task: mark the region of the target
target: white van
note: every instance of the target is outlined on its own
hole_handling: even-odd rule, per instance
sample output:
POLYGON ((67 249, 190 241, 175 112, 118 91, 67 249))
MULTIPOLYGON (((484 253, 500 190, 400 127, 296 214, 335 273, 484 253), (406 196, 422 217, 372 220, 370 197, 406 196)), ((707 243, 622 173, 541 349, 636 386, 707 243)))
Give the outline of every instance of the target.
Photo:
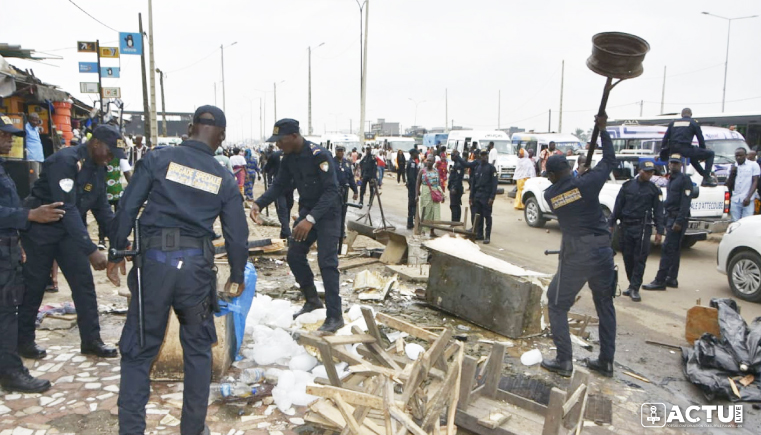
POLYGON ((358 136, 353 134, 346 134, 331 133, 327 134, 324 134, 320 139, 319 143, 324 147, 329 149, 335 154, 335 145, 342 145, 345 147, 347 155, 356 147, 359 152, 361 149, 360 141, 358 136))
POLYGON ((415 147, 415 139, 410 137, 386 137, 380 136, 375 138, 374 144, 384 149, 388 150, 386 154, 386 160, 391 163, 391 167, 387 166, 387 170, 392 170, 397 171, 398 169, 397 154, 398 150, 402 150, 408 162, 410 157, 409 150, 415 147))
MULTIPOLYGON (((447 143, 447 155, 450 156, 453 150, 458 150, 466 158, 463 152, 464 149, 470 149, 473 143, 477 144, 478 149, 487 149, 489 142, 494 142, 495 149, 497 149, 498 157, 496 168, 499 175, 499 181, 511 182, 513 177, 518 160, 516 149, 511 143, 510 138, 505 132, 497 130, 454 130, 449 132, 447 143)), ((450 157, 449 162, 450 169, 453 163, 450 157)))
POLYGON ((570 134, 554 133, 513 133, 511 140, 516 150, 522 148, 528 150, 533 150, 534 156, 538 156, 539 152, 544 149, 549 147, 549 142, 555 142, 556 149, 565 153, 570 150, 575 154, 582 152, 585 146, 579 138, 570 134))

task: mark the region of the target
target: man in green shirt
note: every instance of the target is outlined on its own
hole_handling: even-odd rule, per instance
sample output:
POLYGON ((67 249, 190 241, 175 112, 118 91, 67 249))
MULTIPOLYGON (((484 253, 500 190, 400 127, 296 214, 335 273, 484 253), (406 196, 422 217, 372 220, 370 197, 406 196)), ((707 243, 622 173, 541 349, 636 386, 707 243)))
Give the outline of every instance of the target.
MULTIPOLYGON (((122 173, 123 173, 128 183, 130 181, 132 168, 127 159, 121 159, 115 158, 107 164, 106 180, 107 188, 107 199, 109 203, 116 211, 124 189, 121 181, 122 173)), ((104 229, 99 227, 99 235, 98 250, 106 250, 105 239, 105 233, 104 229)))

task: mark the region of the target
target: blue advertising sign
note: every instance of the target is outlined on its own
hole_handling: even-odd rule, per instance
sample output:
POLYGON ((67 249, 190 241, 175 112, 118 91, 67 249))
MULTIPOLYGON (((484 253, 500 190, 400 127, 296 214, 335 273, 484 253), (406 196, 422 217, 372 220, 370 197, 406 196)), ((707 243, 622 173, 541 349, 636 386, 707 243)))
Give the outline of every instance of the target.
POLYGON ((143 51, 143 40, 140 33, 119 32, 119 46, 121 54, 128 55, 141 55, 143 51))
POLYGON ((120 78, 120 68, 118 67, 105 67, 101 66, 101 77, 106 78, 120 78))
POLYGON ((79 62, 79 72, 82 73, 97 73, 98 71, 98 67, 97 62, 79 62))

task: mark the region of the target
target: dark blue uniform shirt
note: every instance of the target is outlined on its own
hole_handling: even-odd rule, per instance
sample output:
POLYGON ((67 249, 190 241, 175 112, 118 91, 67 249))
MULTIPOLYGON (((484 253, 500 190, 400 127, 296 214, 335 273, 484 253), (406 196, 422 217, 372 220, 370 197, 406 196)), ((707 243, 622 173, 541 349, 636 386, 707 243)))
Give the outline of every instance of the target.
POLYGON ((670 123, 664 136, 662 142, 662 149, 670 148, 674 153, 679 147, 686 146, 692 146, 693 137, 697 137, 700 148, 706 148, 706 146, 701 128, 696 121, 690 117, 684 117, 670 123))
POLYGON ((406 167, 406 176, 408 189, 414 190, 416 187, 416 182, 420 168, 420 163, 417 162, 416 159, 411 157, 409 161, 407 162, 406 167))
POLYGON ((273 202, 293 184, 299 193, 299 216, 301 220, 309 214, 318 222, 331 209, 340 210, 341 205, 334 158, 328 150, 304 139, 301 152, 283 155, 279 171, 273 183, 265 193, 254 202, 262 209, 273 202))
POLYGON ((18 235, 18 230, 23 230, 27 228, 29 210, 22 207, 14 182, 5 170, 4 165, 5 160, 0 157, 0 237, 12 237, 18 235))
POLYGON ((266 161, 263 170, 268 176, 273 177, 277 175, 280 166, 280 162, 283 154, 282 151, 275 151, 267 154, 266 161))
POLYGON ((614 209, 609 218, 609 227, 613 227, 618 219, 624 221, 628 220, 633 221, 638 220, 649 225, 652 220, 655 224, 657 233, 663 235, 664 233, 664 220, 661 189, 651 182, 640 182, 638 178, 633 178, 622 185, 616 199, 614 209))
POLYGON ((496 195, 498 184, 498 175, 495 167, 491 163, 480 161, 480 164, 475 168, 473 185, 471 191, 470 197, 473 199, 486 200, 493 200, 496 195))
POLYGON ((46 159, 43 164, 39 179, 34 184, 30 194, 45 204, 57 202, 63 202, 64 217, 58 222, 44 224, 44 235, 35 228, 28 235, 39 244, 50 241, 45 239, 66 233, 73 237, 81 251, 88 255, 97 250, 97 246, 93 243, 84 223, 84 216, 91 210, 101 228, 108 229, 114 215, 107 200, 106 189, 106 168, 95 164, 89 155, 86 144, 63 148, 46 159), (71 187, 69 192, 64 191, 64 187, 71 187))
POLYGON ((581 177, 575 177, 570 174, 554 183, 544 192, 544 196, 552 211, 557 216, 560 227, 564 235, 578 237, 588 235, 601 235, 609 233, 607 222, 602 212, 599 200, 599 194, 603 186, 608 179, 612 170, 617 163, 613 146, 609 133, 603 129, 600 134, 602 145, 602 158, 596 166, 581 177))
POLYGON ((360 161, 361 175, 363 179, 368 178, 373 178, 377 177, 377 161, 375 156, 371 152, 367 152, 360 161))
POLYGON ((340 162, 336 161, 337 165, 336 166, 337 180, 340 187, 349 187, 356 195, 357 191, 356 183, 351 165, 348 160, 344 158, 340 162))
POLYGON ((449 178, 449 189, 452 190, 456 189, 460 191, 464 189, 462 184, 464 177, 465 167, 458 160, 454 160, 452 168, 450 169, 449 178))
POLYGON ((686 175, 682 173, 671 174, 668 184, 667 191, 667 196, 664 205, 665 213, 671 217, 676 217, 675 223, 684 226, 687 222, 690 216, 691 199, 691 195, 693 187, 691 179, 686 175))
POLYGON ((127 240, 140 207, 148 200, 140 219, 143 237, 160 236, 162 229, 179 228, 181 236, 200 238, 212 238, 214 234, 213 226, 216 219, 220 218, 231 270, 230 280, 235 283, 242 283, 244 270, 248 257, 247 243, 248 237, 248 227, 240 191, 233 175, 215 159, 212 149, 204 143, 188 139, 177 146, 151 151, 137 163, 134 174, 121 199, 114 224, 112 244, 119 250, 127 246, 127 240))

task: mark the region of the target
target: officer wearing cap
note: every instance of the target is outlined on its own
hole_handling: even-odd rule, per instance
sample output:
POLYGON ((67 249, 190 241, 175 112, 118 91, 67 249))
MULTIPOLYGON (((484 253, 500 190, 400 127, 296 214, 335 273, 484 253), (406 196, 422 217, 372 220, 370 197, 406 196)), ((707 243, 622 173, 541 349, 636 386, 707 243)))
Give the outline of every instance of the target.
POLYGON ((406 184, 408 191, 408 206, 407 229, 411 229, 414 228, 414 222, 417 204, 416 200, 417 196, 417 189, 416 182, 420 168, 419 151, 416 147, 409 150, 410 158, 406 165, 405 171, 406 175, 406 184))
POLYGON ((492 225, 492 207, 496 195, 498 183, 498 177, 496 169, 488 160, 489 154, 489 150, 481 150, 479 153, 479 159, 472 162, 466 162, 459 156, 459 152, 453 152, 452 156, 455 163, 460 165, 464 168, 473 169, 472 186, 469 199, 469 203, 472 208, 472 214, 473 224, 477 229, 476 240, 483 240, 483 244, 489 244, 492 225), (477 214, 479 218, 478 222, 474 221, 477 214))
POLYGON ((372 205, 372 200, 376 191, 373 182, 377 182, 378 169, 376 157, 373 155, 372 146, 368 145, 365 149, 365 153, 360 162, 361 175, 360 206, 364 203, 365 192, 367 187, 370 186, 370 202, 372 205))
POLYGON ((678 153, 685 157, 690 159, 692 165, 699 174, 703 177, 702 186, 712 187, 717 185, 712 176, 713 164, 715 154, 713 150, 707 149, 700 125, 692 118, 692 112, 690 108, 684 108, 681 113, 682 118, 678 120, 669 123, 667 130, 662 140, 661 151, 661 159, 663 160, 671 153, 678 153), (692 141, 695 136, 698 141, 698 147, 692 146, 692 141), (700 165, 700 161, 705 161, 705 169, 700 165))
MULTIPOLYGON (((288 239, 291 235, 290 220, 291 211, 294 204, 293 187, 290 183, 275 201, 276 213, 281 224, 280 239, 288 239)), ((283 157, 283 152, 279 150, 275 151, 271 151, 263 169, 268 179, 267 186, 271 186, 279 171, 283 157)))
POLYGON ((118 128, 110 125, 99 125, 93 131, 92 137, 86 144, 64 148, 47 158, 43 164, 39 178, 34 184, 30 195, 24 201, 25 207, 33 208, 48 204, 61 203, 65 213, 60 221, 48 223, 32 223, 27 231, 22 234, 22 244, 28 259, 24 269, 24 276, 27 287, 23 302, 19 307, 19 331, 18 335, 19 353, 26 358, 40 359, 46 357, 46 351, 35 344, 35 324, 53 263, 56 261, 70 285, 74 304, 76 308, 82 353, 105 357, 117 357, 117 349, 105 345, 101 339, 95 286, 90 265, 96 270, 104 270, 107 265, 107 258, 92 241, 85 225, 84 216, 91 210, 101 228, 109 228, 114 215, 108 202, 106 192, 106 166, 113 158, 124 159, 124 142, 118 128))
MULTIPOLYGON (((0 158, 0 332, 0 386, 6 391, 16 391, 24 393, 40 393, 49 389, 51 385, 49 381, 32 377, 22 362, 17 351, 18 329, 17 306, 21 304, 25 290, 22 270, 25 256, 19 243, 18 231, 27 229, 30 222, 46 223, 59 221, 65 213, 60 207, 62 203, 55 203, 32 209, 24 208, 18 195, 15 184, 3 166, 4 159, 0 158)), ((13 136, 24 136, 24 131, 13 126, 10 118, 0 113, 0 156, 11 152, 13 136)))
MULTIPOLYGON (((340 144, 335 146, 335 157, 336 171, 340 192, 340 197, 342 202, 341 221, 344 224, 348 207, 347 205, 348 199, 348 192, 350 188, 353 193, 353 200, 356 201, 358 197, 358 191, 351 166, 348 160, 344 158, 345 150, 345 146, 340 144)), ((341 238, 345 237, 345 229, 342 224, 341 233, 341 238)))
POLYGON ((598 359, 587 359, 586 363, 589 368, 609 377, 613 376, 613 364, 615 349, 616 325, 615 309, 613 303, 616 275, 614 266, 610 232, 599 202, 599 194, 617 163, 612 141, 606 129, 606 117, 596 117, 596 123, 599 130, 602 144, 602 159, 594 168, 577 177, 573 176, 565 155, 551 155, 546 162, 546 169, 549 180, 552 184, 544 193, 545 199, 556 216, 562 232, 562 238, 558 270, 550 284, 547 295, 552 337, 557 350, 556 359, 544 359, 540 365, 546 369, 567 377, 571 375, 573 370, 571 342, 567 315, 582 287, 587 283, 593 294, 593 299, 599 319, 600 354, 598 359))
POLYGON ((690 215, 691 200, 694 188, 691 178, 682 172, 682 154, 672 154, 669 159, 669 165, 670 175, 667 188, 666 199, 664 203, 666 228, 666 236, 661 251, 661 258, 658 271, 654 280, 650 283, 642 286, 643 290, 652 290, 663 291, 668 287, 677 288, 681 249, 681 243, 687 228, 690 215))
MULTIPOLYGON (((461 218, 462 206, 462 196, 464 192, 463 184, 465 167, 458 161, 453 159, 453 164, 450 170, 449 179, 450 202, 451 218, 452 222, 459 222, 461 218)), ((459 155, 459 151, 455 150, 452 151, 452 155, 459 155)))
MULTIPOLYGON (((184 354, 184 388, 180 434, 195 435, 209 433, 205 423, 212 369, 212 346, 216 339, 213 311, 217 310, 217 278, 214 272, 214 222, 220 217, 231 272, 224 292, 236 295, 242 292, 247 258, 248 227, 241 194, 233 175, 213 157, 225 138, 226 120, 223 110, 207 105, 197 108, 189 129, 189 138, 177 146, 154 150, 138 161, 131 182, 124 192, 113 226, 112 248, 125 249, 128 245, 128 237, 141 207, 146 206, 140 216, 142 263, 141 276, 144 295, 145 347, 139 347, 138 332, 137 297, 132 298, 119 345, 122 356, 119 401, 119 434, 144 434, 146 407, 150 393, 149 372, 163 342, 170 308, 174 309, 180 324, 180 340, 184 354)), ((138 278, 134 267, 128 278, 129 289, 135 292, 138 278)), ((115 268, 109 267, 109 277, 116 286, 120 280, 115 268)))
POLYGON ((618 193, 613 211, 609 217, 609 226, 612 234, 614 232, 616 223, 620 222, 619 242, 623 255, 629 287, 622 295, 631 297, 632 301, 637 302, 641 301, 639 290, 642 282, 646 261, 650 251, 650 240, 653 222, 656 227, 655 243, 660 244, 664 229, 664 220, 662 204, 662 192, 655 184, 650 181, 655 170, 655 163, 650 160, 646 160, 641 163, 638 175, 624 183, 618 193))
POLYGON ((251 219, 258 223, 259 211, 275 200, 292 182, 299 191, 299 214, 288 248, 287 261, 306 300, 302 309, 294 314, 294 318, 323 307, 314 284, 314 275, 306 258, 312 244, 318 242, 318 263, 324 284, 328 318, 318 330, 325 332, 334 332, 344 326, 339 288, 338 253, 338 242, 341 234, 340 221, 341 206, 335 162, 329 151, 303 138, 300 133, 298 120, 282 119, 275 124, 272 137, 267 142, 275 142, 284 154, 278 174, 273 183, 265 193, 252 204, 251 219))

